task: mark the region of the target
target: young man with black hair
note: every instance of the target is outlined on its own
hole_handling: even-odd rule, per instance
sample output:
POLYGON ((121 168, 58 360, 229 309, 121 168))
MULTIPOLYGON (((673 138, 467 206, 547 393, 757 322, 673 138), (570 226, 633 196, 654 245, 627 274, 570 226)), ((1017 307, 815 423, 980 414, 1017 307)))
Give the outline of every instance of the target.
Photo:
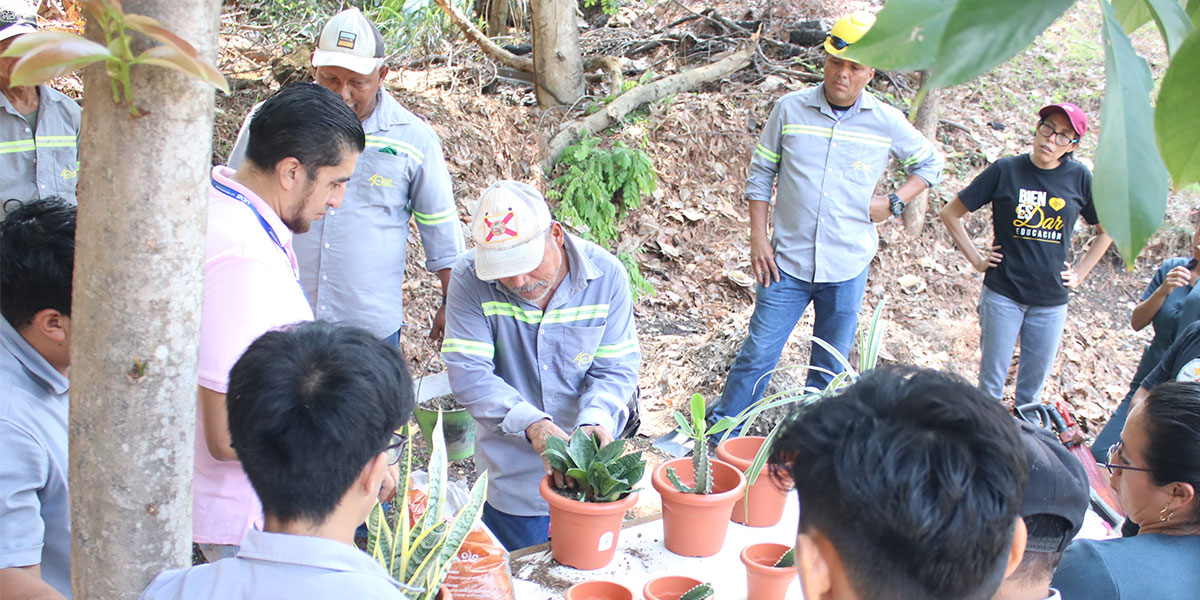
POLYGON ((1002 581, 1019 563, 1024 548, 1025 528, 1017 513, 1029 470, 1015 422, 1000 405, 963 380, 931 371, 906 368, 881 368, 864 374, 860 381, 839 394, 800 409, 785 426, 773 449, 772 469, 793 479, 802 508, 795 555, 805 600, 984 600, 990 598, 1002 581))
POLYGON ((992 600, 1059 600, 1060 594, 1049 585, 1064 552, 1082 526, 1089 503, 1089 486, 1086 473, 1082 465, 1050 431, 1019 421, 1020 434, 1029 462, 1029 477, 1020 511, 1027 533, 1024 555, 1018 567, 1004 581, 992 600))
POLYGON ((340 206, 346 185, 366 144, 360 121, 336 94, 315 84, 299 83, 288 86, 264 102, 249 125, 253 135, 247 149, 247 159, 236 171, 220 165, 213 169, 209 197, 204 291, 199 348, 199 391, 193 491, 193 537, 209 561, 232 555, 246 530, 262 524, 261 508, 231 446, 226 421, 226 389, 230 367, 253 340, 266 331, 314 317, 299 283, 299 268, 292 247, 293 233, 302 233, 328 210, 340 206))
POLYGON ((409 420, 414 399, 411 378, 401 354, 363 329, 317 321, 269 332, 251 344, 231 370, 228 391, 228 424, 234 447, 264 509, 265 528, 247 532, 235 557, 200 566, 161 573, 142 594, 142 599, 260 598, 404 598, 397 583, 375 560, 354 546, 354 531, 371 511, 390 462, 389 452, 397 456, 406 439, 393 432, 409 420))
POLYGON ((0 355, 0 582, 11 594, 19 581, 29 588, 42 588, 49 598, 60 594, 70 597, 70 524, 68 482, 68 376, 71 329, 71 300, 76 208, 62 200, 37 200, 18 207, 0 225, 0 355))

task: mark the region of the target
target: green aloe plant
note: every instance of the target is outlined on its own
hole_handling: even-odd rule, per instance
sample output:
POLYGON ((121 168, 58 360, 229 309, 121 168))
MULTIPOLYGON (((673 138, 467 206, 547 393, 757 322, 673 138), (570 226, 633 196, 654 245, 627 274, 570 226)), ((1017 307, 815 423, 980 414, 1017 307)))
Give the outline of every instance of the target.
POLYGON ((633 487, 642 477, 646 464, 641 451, 624 455, 624 440, 616 440, 600 448, 595 437, 577 428, 569 441, 553 436, 549 437, 543 454, 550 466, 572 478, 578 484, 574 490, 558 490, 567 494, 574 493, 574 499, 586 502, 610 502, 619 500, 636 491, 633 487))
POLYGON ((400 487, 397 493, 397 507, 390 522, 382 506, 377 503, 367 519, 368 534, 367 551, 399 582, 406 597, 415 600, 431 600, 437 596, 440 587, 463 542, 482 515, 487 483, 487 473, 482 473, 470 491, 467 504, 449 522, 443 518, 447 479, 447 458, 440 411, 432 436, 432 449, 429 461, 429 484, 426 514, 414 522, 410 517, 407 499, 412 461, 412 444, 407 445, 404 459, 400 463, 400 487))
POLYGON ((701 600, 713 597, 715 595, 715 591, 710 583, 703 583, 692 588, 679 597, 679 600, 701 600))
POLYGON ((706 404, 701 394, 694 394, 689 401, 690 419, 678 411, 673 412, 673 416, 678 425, 677 431, 693 439, 693 455, 694 485, 684 484, 679 478, 674 468, 668 467, 665 472, 668 479, 677 490, 684 493, 709 494, 712 490, 712 468, 707 446, 707 436, 725 431, 736 422, 723 420, 710 427, 705 422, 706 404))

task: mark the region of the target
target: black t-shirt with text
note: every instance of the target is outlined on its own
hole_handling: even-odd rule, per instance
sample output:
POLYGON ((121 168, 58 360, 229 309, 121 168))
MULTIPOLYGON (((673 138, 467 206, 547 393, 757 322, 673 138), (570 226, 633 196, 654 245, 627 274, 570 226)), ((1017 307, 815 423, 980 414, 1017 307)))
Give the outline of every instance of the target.
POLYGON ((1098 222, 1091 196, 1091 174, 1085 166, 1073 160, 1063 159, 1057 168, 1046 170, 1035 167, 1028 154, 998 159, 957 195, 960 201, 972 212, 990 203, 993 211, 993 245, 999 245, 1003 259, 998 267, 988 269, 983 282, 988 288, 1019 303, 1036 306, 1056 306, 1067 303, 1069 290, 1062 284, 1061 272, 1069 258, 1071 235, 1080 213, 1090 225, 1098 222))

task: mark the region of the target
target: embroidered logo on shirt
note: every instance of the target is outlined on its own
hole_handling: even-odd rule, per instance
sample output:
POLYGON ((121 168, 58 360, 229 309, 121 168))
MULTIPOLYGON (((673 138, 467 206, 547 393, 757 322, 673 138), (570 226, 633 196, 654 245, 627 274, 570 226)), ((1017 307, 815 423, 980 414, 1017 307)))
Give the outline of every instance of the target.
POLYGON ((576 365, 582 367, 593 361, 593 355, 591 354, 581 352, 572 360, 576 365))
POLYGON ((856 160, 851 166, 852 170, 857 171, 867 171, 870 169, 869 165, 860 160, 856 160))
POLYGON ((356 35, 355 33, 345 31, 341 31, 338 36, 337 47, 342 48, 353 49, 355 45, 356 35))
POLYGON ((75 179, 77 176, 77 169, 63 169, 60 175, 62 179, 66 180, 67 179, 75 179))
POLYGON ((392 180, 385 178, 378 174, 373 174, 368 180, 370 186, 375 187, 394 187, 392 180))
POLYGON ((484 242, 487 243, 495 243, 509 240, 518 237, 517 224, 514 213, 510 211, 501 216, 485 216, 484 221, 488 232, 484 242))

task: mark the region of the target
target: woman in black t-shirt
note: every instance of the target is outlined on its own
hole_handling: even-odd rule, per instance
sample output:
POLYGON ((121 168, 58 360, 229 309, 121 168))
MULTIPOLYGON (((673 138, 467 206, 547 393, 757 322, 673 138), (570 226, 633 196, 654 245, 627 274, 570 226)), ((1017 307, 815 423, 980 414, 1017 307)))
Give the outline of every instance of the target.
POLYGON ((1006 377, 1018 337, 1022 348, 1016 390, 1016 405, 1039 401, 1042 387, 1054 364, 1065 322, 1068 291, 1078 286, 1107 250, 1111 240, 1098 223, 1091 195, 1091 173, 1071 157, 1087 127, 1087 116, 1074 104, 1062 103, 1041 108, 1030 153, 999 159, 978 176, 940 213, 953 240, 975 269, 985 274, 979 305, 982 356, 979 379, 980 389, 998 400, 1002 399, 1006 377), (992 204, 993 241, 985 256, 971 243, 961 218, 986 204, 992 204), (1099 233, 1076 268, 1069 261, 1071 236, 1080 214, 1099 233))

